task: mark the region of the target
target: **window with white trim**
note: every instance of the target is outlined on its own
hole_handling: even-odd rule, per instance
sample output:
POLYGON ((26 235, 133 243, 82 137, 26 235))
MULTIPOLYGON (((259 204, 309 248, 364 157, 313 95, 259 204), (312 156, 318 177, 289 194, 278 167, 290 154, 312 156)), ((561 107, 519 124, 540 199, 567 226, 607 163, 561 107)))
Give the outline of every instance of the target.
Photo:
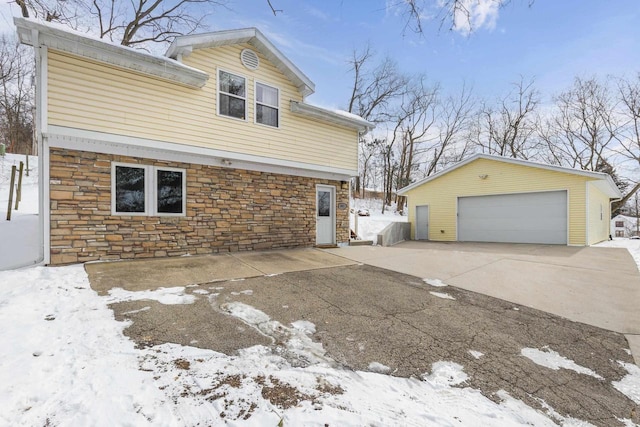
POLYGON ((255 91, 255 122, 258 123, 274 127, 279 127, 279 89, 268 85, 256 82, 255 91))
POLYGON ((246 78, 222 70, 218 70, 218 114, 244 120, 246 119, 246 78))
POLYGON ((112 198, 111 202, 113 215, 152 216, 184 216, 186 212, 186 170, 174 168, 144 165, 120 163, 112 162, 112 198))

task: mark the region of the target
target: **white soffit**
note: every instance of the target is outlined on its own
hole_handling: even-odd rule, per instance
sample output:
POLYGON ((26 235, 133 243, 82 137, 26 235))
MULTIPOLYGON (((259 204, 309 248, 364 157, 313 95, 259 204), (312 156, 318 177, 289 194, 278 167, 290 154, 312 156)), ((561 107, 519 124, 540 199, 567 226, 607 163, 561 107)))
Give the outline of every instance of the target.
POLYGON ((257 28, 244 28, 246 29, 229 30, 200 34, 186 35, 176 37, 165 54, 165 56, 175 59, 182 55, 187 56, 195 49, 210 48, 230 45, 247 43, 251 45, 259 52, 263 55, 283 73, 298 89, 305 97, 315 92, 315 84, 296 66, 265 37, 257 28))
POLYGON ((45 23, 30 19, 16 17, 14 20, 20 40, 24 44, 36 47, 43 45, 52 49, 66 52, 86 58, 102 62, 137 72, 195 88, 199 88, 204 86, 209 77, 207 73, 185 65, 172 59, 161 56, 157 56, 128 47, 117 45, 84 35, 77 32, 61 28, 55 24, 45 23))

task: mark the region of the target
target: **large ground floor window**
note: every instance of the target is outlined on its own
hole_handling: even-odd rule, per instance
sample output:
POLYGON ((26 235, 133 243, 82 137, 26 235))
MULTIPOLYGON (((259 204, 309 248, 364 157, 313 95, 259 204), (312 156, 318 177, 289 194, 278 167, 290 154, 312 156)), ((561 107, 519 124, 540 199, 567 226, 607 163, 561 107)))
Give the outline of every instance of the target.
POLYGON ((112 198, 112 214, 116 215, 161 216, 184 216, 186 212, 186 171, 182 169, 144 165, 112 162, 111 192, 112 198))

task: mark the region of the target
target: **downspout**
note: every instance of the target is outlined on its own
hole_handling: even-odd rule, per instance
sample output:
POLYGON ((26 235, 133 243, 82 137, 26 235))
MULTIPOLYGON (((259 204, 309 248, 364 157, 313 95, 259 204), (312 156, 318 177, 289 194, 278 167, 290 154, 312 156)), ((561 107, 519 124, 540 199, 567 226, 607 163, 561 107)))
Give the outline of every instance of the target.
POLYGON ((40 45, 40 36, 37 29, 32 29, 31 36, 31 43, 34 49, 36 75, 35 90, 35 98, 36 108, 35 123, 38 152, 39 182, 38 188, 39 206, 39 254, 36 264, 49 264, 50 260, 50 227, 49 218, 50 214, 49 197, 49 155, 48 146, 43 135, 46 130, 46 110, 46 72, 47 54, 46 47, 40 45))

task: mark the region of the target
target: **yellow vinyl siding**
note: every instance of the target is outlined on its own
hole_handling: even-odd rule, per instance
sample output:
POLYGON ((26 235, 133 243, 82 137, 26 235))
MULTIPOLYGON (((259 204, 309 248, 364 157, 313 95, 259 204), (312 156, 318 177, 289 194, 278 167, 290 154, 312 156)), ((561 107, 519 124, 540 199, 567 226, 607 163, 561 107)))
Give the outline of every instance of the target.
POLYGON ((589 245, 597 243, 608 239, 610 234, 610 221, 611 217, 610 212, 610 204, 609 197, 600 191, 596 186, 589 183, 587 186, 589 205, 588 206, 588 241, 589 245))
POLYGON ((303 118, 290 112, 289 100, 302 100, 301 95, 288 79, 260 54, 260 68, 254 72, 244 68, 239 61, 240 50, 246 46, 234 46, 197 50, 188 59, 188 64, 208 73, 211 77, 203 88, 195 89, 49 49, 48 66, 48 124, 78 129, 170 142, 331 167, 357 170, 357 130, 303 118), (217 67, 247 77, 247 121, 217 115, 217 67), (280 88, 280 129, 254 123, 254 86, 257 81, 280 88))
POLYGON ((568 194, 568 241, 570 245, 586 245, 586 183, 590 178, 582 176, 485 159, 478 159, 413 189, 408 192, 408 214, 412 227, 412 236, 415 236, 414 219, 416 205, 429 205, 429 239, 436 241, 457 241, 457 198, 468 196, 566 190, 568 194), (487 179, 481 179, 480 175, 487 175, 487 179))

